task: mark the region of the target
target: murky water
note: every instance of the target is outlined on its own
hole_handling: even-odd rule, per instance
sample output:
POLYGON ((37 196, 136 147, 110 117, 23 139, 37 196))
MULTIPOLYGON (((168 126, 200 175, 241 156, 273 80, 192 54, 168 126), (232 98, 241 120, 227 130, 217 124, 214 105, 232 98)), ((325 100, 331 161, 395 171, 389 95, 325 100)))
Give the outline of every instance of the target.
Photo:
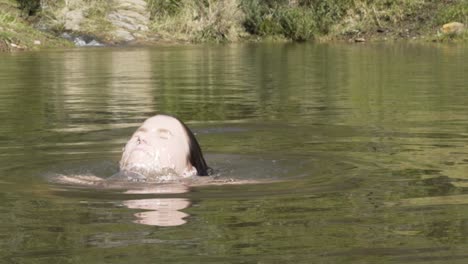
POLYGON ((468 95, 468 47, 424 45, 344 45, 250 44, 221 46, 187 46, 121 49, 98 48, 34 53, 0 54, 0 262, 5 263, 323 263, 465 263, 468 259, 468 95), (262 184, 216 185, 187 188, 179 185, 154 186, 150 189, 134 188, 106 189, 53 183, 50 179, 55 175, 108 177, 117 172, 121 149, 134 130, 146 118, 158 112, 170 113, 184 120, 197 136, 210 166, 223 178, 235 181, 258 181, 262 184))

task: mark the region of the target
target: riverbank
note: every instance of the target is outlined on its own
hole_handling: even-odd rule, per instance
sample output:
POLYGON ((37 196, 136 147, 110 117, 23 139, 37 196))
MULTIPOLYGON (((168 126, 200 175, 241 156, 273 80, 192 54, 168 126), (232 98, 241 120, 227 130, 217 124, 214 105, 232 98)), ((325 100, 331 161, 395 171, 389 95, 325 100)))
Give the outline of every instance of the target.
POLYGON ((19 7, 17 2, 13 0, 0 0, 0 52, 16 51, 21 50, 33 50, 48 47, 71 47, 74 45, 67 40, 58 37, 54 34, 52 32, 42 31, 35 27, 35 21, 38 17, 23 16, 22 11, 19 7))
POLYGON ((49 47, 60 47, 78 45, 120 45, 170 43, 262 41, 268 39, 287 41, 336 41, 365 42, 398 40, 451 42, 468 40, 466 26, 468 22, 468 2, 464 0, 436 1, 426 0, 399 0, 391 1, 377 0, 372 2, 360 0, 296 0, 292 1, 240 0, 208 1, 201 2, 184 0, 178 1, 148 0, 117 0, 107 1, 71 0, 63 1, 41 0, 0 0, 0 51, 28 50, 49 47), (445 28, 441 26, 456 21, 445 28))

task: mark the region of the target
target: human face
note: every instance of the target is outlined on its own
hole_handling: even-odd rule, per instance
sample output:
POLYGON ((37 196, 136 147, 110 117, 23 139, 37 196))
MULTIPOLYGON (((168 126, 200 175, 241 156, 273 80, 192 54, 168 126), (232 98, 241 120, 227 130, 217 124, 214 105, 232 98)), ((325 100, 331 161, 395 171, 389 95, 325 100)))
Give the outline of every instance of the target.
POLYGON ((191 165, 188 160, 189 150, 189 140, 186 132, 180 121, 172 117, 164 115, 157 115, 146 120, 135 132, 125 146, 120 164, 121 170, 130 171, 146 174, 166 172, 171 171, 178 175, 184 175, 193 170, 191 165))

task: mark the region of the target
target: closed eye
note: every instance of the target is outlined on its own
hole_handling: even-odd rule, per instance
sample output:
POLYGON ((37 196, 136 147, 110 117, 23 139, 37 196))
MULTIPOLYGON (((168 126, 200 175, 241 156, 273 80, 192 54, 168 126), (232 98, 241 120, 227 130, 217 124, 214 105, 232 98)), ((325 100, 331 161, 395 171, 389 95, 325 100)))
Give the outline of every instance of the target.
POLYGON ((141 132, 145 133, 149 131, 145 128, 143 127, 139 127, 141 128, 138 128, 136 132, 141 132))
POLYGON ((168 139, 173 136, 172 135, 171 131, 170 131, 166 129, 160 128, 162 129, 158 129, 157 132, 158 137, 162 139, 168 139))

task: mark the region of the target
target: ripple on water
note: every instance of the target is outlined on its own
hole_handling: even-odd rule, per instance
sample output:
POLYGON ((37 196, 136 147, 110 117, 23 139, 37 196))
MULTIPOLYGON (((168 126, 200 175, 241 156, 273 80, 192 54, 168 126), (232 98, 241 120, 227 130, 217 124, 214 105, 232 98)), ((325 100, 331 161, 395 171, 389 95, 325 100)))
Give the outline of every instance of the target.
POLYGON ((57 171, 47 173, 47 180, 53 184, 51 192, 55 195, 78 199, 85 203, 91 199, 101 199, 104 207, 111 207, 126 208, 133 211, 133 218, 129 221, 144 225, 167 226, 175 226, 185 224, 190 215, 183 211, 192 206, 192 200, 207 197, 219 199, 227 199, 243 197, 253 199, 264 197, 289 196, 292 188, 296 194, 304 193, 308 195, 312 192, 324 192, 347 188, 352 188, 352 184, 342 182, 338 184, 331 177, 330 170, 342 169, 352 169, 354 165, 319 156, 313 157, 302 157, 280 158, 250 155, 218 154, 209 154, 205 156, 213 169, 213 175, 201 177, 197 176, 189 178, 165 181, 129 182, 124 175, 119 175, 117 163, 109 161, 83 161, 65 162, 57 166, 57 171), (316 180, 312 184, 305 182, 310 181, 312 171, 316 176, 316 180), (199 191, 202 187, 217 188, 213 191, 199 191), (284 184, 288 182, 287 189, 284 184), (194 188, 199 190, 192 192, 194 188))

